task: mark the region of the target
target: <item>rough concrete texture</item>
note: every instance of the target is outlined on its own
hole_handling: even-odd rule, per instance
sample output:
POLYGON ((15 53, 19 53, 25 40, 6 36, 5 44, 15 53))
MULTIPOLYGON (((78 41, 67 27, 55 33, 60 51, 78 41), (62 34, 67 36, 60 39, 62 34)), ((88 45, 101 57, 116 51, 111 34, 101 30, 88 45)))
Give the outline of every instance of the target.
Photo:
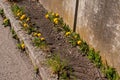
POLYGON ((49 68, 45 65, 44 66, 45 58, 46 56, 44 52, 39 49, 37 49, 30 43, 32 43, 31 38, 32 37, 27 34, 26 33, 26 32, 22 30, 22 26, 20 25, 18 20, 15 19, 13 14, 11 10, 11 6, 7 1, 3 0, 4 1, 0 0, 0 4, 2 8, 3 10, 4 8, 4 12, 7 18, 10 19, 11 25, 14 29, 17 35, 22 42, 23 40, 26 48, 26 52, 27 51, 30 58, 34 66, 38 66, 39 70, 42 80, 57 80, 57 76, 52 74, 49 68))
MULTIPOLYGON (((79 0, 79 6, 77 22, 77 27, 76 31, 81 35, 82 39, 83 39, 92 47, 99 51, 100 51, 100 55, 102 56, 103 62, 108 64, 113 67, 116 68, 120 75, 120 59, 119 61, 120 55, 120 19, 120 0, 84 0, 79 0)), ((71 27, 72 29, 73 21, 74 17, 75 5, 76 0, 56 0, 39 0, 43 5, 44 7, 50 11, 57 12, 61 15, 64 19, 71 27)))
POLYGON ((31 61, 25 53, 20 52, 20 50, 18 50, 14 39, 13 39, 11 34, 10 33, 10 29, 8 27, 6 28, 3 27, 2 22, 3 21, 0 15, 0 80, 41 80, 40 77, 35 74, 34 68, 32 64, 31 65, 31 61))
POLYGON ((93 47, 97 50, 99 50, 101 53, 102 58, 107 61, 108 64, 116 68, 119 72, 120 74, 120 52, 119 54, 120 50, 120 17, 120 1, 118 0, 89 0, 91 1, 85 0, 80 0, 79 7, 78 19, 77 26, 77 32, 81 34, 81 37, 85 40, 93 47))

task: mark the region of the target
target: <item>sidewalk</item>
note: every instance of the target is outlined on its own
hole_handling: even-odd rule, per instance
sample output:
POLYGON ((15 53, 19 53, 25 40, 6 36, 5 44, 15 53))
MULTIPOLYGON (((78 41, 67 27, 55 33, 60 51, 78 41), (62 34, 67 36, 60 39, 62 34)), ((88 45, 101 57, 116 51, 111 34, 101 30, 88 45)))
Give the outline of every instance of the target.
POLYGON ((15 41, 12 37, 12 35, 11 35, 9 27, 4 28, 2 25, 2 19, 0 16, 0 80, 42 80, 37 76, 36 78, 36 76, 33 65, 32 65, 30 60, 26 54, 22 53, 17 49, 15 41))

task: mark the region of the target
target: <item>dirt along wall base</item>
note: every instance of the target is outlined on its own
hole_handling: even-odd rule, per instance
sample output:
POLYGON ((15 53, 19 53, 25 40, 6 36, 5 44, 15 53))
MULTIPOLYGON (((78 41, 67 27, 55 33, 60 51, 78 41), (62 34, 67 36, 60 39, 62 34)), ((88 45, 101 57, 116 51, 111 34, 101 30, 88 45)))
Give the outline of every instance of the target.
MULTIPOLYGON (((120 75, 120 52, 119 54, 120 50, 120 1, 116 0, 89 0, 91 1, 85 0, 79 0, 78 16, 77 19, 77 26, 76 31, 81 35, 82 39, 84 39, 90 46, 94 48, 98 51, 100 51, 100 55, 101 55, 103 60, 109 64, 111 66, 115 68, 118 72, 120 75)), ((49 11, 57 12, 58 13, 62 16, 66 23, 70 25, 72 30, 73 28, 74 17, 75 9, 75 5, 76 1, 72 0, 39 0, 42 5, 49 11)))

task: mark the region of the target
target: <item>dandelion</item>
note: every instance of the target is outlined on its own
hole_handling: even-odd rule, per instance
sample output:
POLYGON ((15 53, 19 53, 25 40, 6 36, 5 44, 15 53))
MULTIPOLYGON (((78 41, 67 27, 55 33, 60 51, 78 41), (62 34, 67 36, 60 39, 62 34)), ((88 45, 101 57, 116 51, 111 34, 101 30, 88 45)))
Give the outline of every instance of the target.
POLYGON ((41 33, 38 33, 37 36, 40 37, 41 35, 41 33))
POLYGON ((5 22, 9 20, 6 18, 5 18, 3 22, 5 23, 5 22))
POLYGON ((24 27, 28 27, 28 24, 26 23, 23 24, 24 27))
POLYGON ((71 33, 72 32, 67 32, 66 31, 65 36, 69 36, 71 33))
POLYGON ((48 13, 47 15, 46 13, 45 18, 48 19, 49 17, 48 13))
POLYGON ((44 41, 45 39, 46 38, 41 38, 41 41, 44 41))
POLYGON ((74 36, 75 40, 78 36, 76 35, 74 36))
POLYGON ((19 13, 21 12, 17 13, 17 16, 20 16, 21 13, 19 13))
POLYGON ((77 44, 79 45, 83 42, 80 40, 76 42, 78 43, 77 44))
POLYGON ((59 15, 60 14, 56 13, 55 16, 58 17, 59 15))
POLYGON ((21 12, 19 11, 21 10, 17 10, 17 13, 21 12))
POLYGON ((36 31, 33 35, 33 36, 37 36, 37 35, 36 31))
POLYGON ((53 20, 55 24, 58 24, 58 18, 54 18, 54 20, 53 20))
POLYGON ((29 16, 26 20, 27 21, 31 20, 30 19, 29 16))
POLYGON ((26 15, 24 14, 20 17, 20 21, 21 20, 25 19, 26 15))
POLYGON ((58 20, 57 20, 53 23, 58 24, 58 20))
POLYGON ((52 16, 54 16, 56 14, 52 12, 52 16))
POLYGON ((23 42, 21 45, 22 50, 23 49, 25 49, 25 44, 23 42))
POLYGON ((54 18, 53 22, 54 20, 54 22, 59 20, 57 19, 59 18, 54 18))

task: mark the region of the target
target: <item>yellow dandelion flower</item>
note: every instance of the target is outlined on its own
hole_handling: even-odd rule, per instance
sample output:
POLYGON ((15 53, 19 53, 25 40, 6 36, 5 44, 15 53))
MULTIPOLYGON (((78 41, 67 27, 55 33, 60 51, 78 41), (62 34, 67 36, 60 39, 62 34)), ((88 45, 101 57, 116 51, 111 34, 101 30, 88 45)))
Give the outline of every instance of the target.
POLYGON ((78 36, 76 35, 74 36, 75 40, 78 36))
POLYGON ((21 12, 19 11, 21 10, 17 10, 17 13, 21 12))
POLYGON ((41 41, 44 41, 45 39, 46 38, 41 38, 41 41))
POLYGON ((26 21, 29 21, 30 19, 31 18, 27 17, 26 21))
POLYGON ((20 11, 18 14, 17 12, 17 16, 20 16, 21 15, 20 11))
POLYGON ((76 42, 78 43, 77 44, 79 45, 83 42, 80 40, 76 42))
POLYGON ((24 27, 28 27, 28 24, 26 23, 23 24, 24 27))
POLYGON ((67 32, 66 31, 65 36, 69 36, 71 33, 72 32, 67 32))
POLYGON ((5 23, 5 22, 9 20, 6 18, 5 18, 3 22, 5 23))
POLYGON ((52 12, 52 16, 54 16, 56 14, 52 12))
POLYGON ((36 31, 33 35, 33 36, 37 36, 37 35, 36 31))
POLYGON ((57 20, 53 23, 58 24, 58 20, 57 20))
POLYGON ((48 13, 47 15, 46 13, 45 18, 48 19, 49 17, 48 13))
POLYGON ((25 49, 25 44, 23 42, 21 45, 22 50, 23 49, 25 49))
POLYGON ((40 37, 41 35, 41 33, 38 33, 37 36, 40 37))
POLYGON ((60 14, 56 13, 55 16, 58 17, 59 15, 60 14))
POLYGON ((21 20, 25 19, 26 15, 24 14, 20 17, 20 21, 21 20))
POLYGON ((54 20, 54 22, 58 21, 58 18, 54 18, 53 22, 54 20))

